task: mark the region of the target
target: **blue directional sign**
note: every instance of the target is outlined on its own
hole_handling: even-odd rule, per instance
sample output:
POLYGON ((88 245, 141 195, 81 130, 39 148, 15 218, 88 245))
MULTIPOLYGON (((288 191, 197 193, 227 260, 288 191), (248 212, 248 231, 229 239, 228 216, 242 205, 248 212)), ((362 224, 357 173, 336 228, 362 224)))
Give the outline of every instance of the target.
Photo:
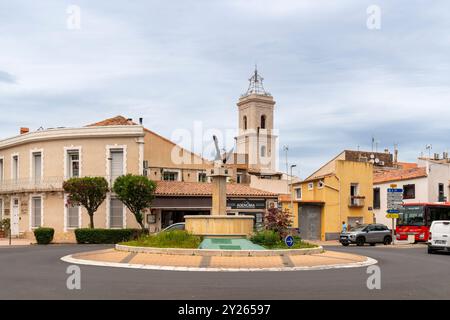
POLYGON ((390 209, 386 211, 388 212, 386 213, 399 213, 400 211, 401 210, 394 209, 390 209))
POLYGON ((387 191, 388 193, 392 193, 397 192, 402 193, 403 191, 403 189, 399 188, 388 188, 387 191))
POLYGON ((294 244, 294 238, 290 235, 288 235, 285 239, 285 243, 288 247, 292 247, 294 244))

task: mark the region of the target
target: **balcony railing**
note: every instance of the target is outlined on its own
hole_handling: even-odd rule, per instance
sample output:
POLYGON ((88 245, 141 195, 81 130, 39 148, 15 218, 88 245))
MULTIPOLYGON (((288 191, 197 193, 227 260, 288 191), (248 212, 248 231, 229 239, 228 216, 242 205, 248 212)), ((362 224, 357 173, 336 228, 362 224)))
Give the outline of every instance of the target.
POLYGON ((349 198, 349 202, 348 206, 351 207, 364 207, 365 205, 365 196, 350 196, 349 198))
POLYGON ((64 181, 64 177, 44 177, 46 178, 36 179, 25 178, 6 180, 0 181, 0 192, 26 192, 31 191, 35 192, 40 191, 55 191, 62 190, 62 185, 64 181))

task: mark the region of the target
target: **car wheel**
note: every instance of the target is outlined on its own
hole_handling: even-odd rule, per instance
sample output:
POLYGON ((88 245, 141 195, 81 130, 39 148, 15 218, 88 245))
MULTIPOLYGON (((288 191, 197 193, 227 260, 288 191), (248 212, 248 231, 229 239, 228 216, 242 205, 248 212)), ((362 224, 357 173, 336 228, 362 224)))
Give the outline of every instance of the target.
POLYGON ((429 247, 428 248, 427 250, 428 254, 433 254, 434 252, 434 250, 429 247))
POLYGON ((363 237, 358 237, 356 240, 357 247, 358 246, 363 246, 365 242, 365 238, 363 237))
POLYGON ((392 238, 390 236, 386 236, 383 241, 383 244, 386 245, 390 245, 392 242, 392 238))
POLYGON ((349 246, 349 243, 342 243, 342 246, 346 247, 349 246))
POLYGON ((376 243, 370 243, 370 246, 376 246, 376 243))

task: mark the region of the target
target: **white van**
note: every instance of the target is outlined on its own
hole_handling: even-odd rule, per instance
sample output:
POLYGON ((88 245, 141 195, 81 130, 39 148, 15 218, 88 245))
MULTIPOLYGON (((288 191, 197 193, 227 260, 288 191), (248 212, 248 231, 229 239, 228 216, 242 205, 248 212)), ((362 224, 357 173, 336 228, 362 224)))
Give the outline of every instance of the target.
POLYGON ((450 251, 450 220, 441 220, 437 221, 433 221, 430 227, 430 231, 428 243, 428 252, 429 254, 433 253, 438 250, 445 250, 450 251))

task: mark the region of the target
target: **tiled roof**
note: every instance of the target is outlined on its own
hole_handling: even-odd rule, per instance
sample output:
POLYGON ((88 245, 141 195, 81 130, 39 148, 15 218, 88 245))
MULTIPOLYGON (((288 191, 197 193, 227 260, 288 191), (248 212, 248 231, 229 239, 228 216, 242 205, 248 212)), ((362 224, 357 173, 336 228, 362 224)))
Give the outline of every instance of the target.
POLYGON ((135 125, 137 124, 130 120, 128 120, 128 119, 120 115, 115 117, 106 119, 99 122, 94 123, 86 126, 89 126, 87 127, 94 126, 106 126, 125 125, 135 125))
POLYGON ((427 177, 426 168, 424 167, 412 167, 414 168, 398 169, 383 170, 375 171, 374 174, 373 183, 376 184, 393 181, 405 180, 423 177, 427 177))
MULTIPOLYGON (((157 181, 157 187, 155 192, 155 196, 212 196, 212 183, 189 182, 167 181, 157 181)), ((227 196, 243 196, 266 197, 277 197, 277 194, 253 188, 243 184, 227 183, 227 196)))
POLYGON ((397 162, 397 165, 403 169, 417 168, 418 166, 418 164, 416 163, 400 162, 397 162))

